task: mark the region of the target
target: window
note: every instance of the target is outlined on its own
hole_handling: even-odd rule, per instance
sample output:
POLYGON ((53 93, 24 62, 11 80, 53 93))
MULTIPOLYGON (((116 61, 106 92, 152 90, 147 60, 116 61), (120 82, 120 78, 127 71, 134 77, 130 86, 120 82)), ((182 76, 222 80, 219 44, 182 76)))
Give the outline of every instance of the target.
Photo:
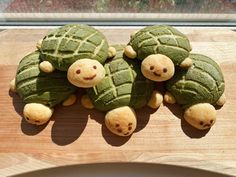
POLYGON ((88 1, 82 0, 1 0, 0 4, 1 16, 1 25, 17 25, 21 24, 26 25, 56 25, 74 22, 78 22, 96 25, 132 25, 164 23, 178 25, 213 25, 215 26, 220 25, 235 26, 236 18, 236 0, 86 0, 88 1))

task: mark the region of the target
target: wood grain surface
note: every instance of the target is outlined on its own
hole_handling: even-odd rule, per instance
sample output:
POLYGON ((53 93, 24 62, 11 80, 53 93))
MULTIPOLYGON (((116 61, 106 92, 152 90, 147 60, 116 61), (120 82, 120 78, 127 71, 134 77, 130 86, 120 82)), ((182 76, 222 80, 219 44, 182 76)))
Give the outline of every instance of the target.
MULTIPOLYGON (((48 29, 19 29, 5 30, 0 33, 0 128, 0 176, 7 176, 33 170, 63 165, 88 163, 107 162, 151 162, 165 164, 171 164, 192 167, 219 172, 236 176, 236 79, 236 33, 227 29, 197 28, 180 28, 190 39, 194 52, 205 54, 215 59, 220 65, 223 71, 225 77, 227 102, 221 109, 217 110, 217 121, 210 131, 199 131, 193 128, 182 119, 182 113, 181 108, 175 105, 163 105, 157 110, 152 110, 148 108, 137 110, 138 122, 137 130, 132 136, 127 138, 119 137, 108 132, 104 125, 104 113, 94 110, 87 110, 82 107, 79 99, 76 105, 68 107, 57 106, 51 121, 46 125, 37 127, 26 123, 22 117, 22 111, 24 105, 18 95, 9 92, 9 82, 14 77, 17 65, 21 58, 31 51, 35 50, 35 45, 38 40, 44 36, 48 29)), ((111 44, 118 43, 126 43, 129 39, 129 34, 136 29, 120 28, 114 29, 100 29, 107 37, 111 44)), ((85 91, 78 90, 78 97, 85 91)))

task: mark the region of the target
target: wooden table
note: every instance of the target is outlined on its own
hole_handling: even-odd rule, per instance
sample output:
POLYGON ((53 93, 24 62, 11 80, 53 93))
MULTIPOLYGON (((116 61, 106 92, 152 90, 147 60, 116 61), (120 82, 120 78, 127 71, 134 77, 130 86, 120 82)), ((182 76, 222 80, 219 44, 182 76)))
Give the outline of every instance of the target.
MULTIPOLYGON (((104 114, 94 110, 92 111, 81 108, 80 101, 75 105, 65 108, 58 106, 52 119, 48 124, 44 126, 36 127, 25 122, 22 118, 23 103, 16 94, 13 94, 8 91, 10 81, 14 76, 17 65, 20 59, 29 52, 35 50, 35 45, 38 40, 44 36, 48 29, 13 29, 0 32, 0 150, 0 176, 10 175, 33 170, 69 164, 95 163, 98 162, 151 162, 165 164, 171 164, 192 167, 226 173, 227 174, 236 175, 236 70, 236 33, 228 29, 196 28, 179 28, 190 38, 194 52, 199 52, 207 55, 215 59, 221 66, 225 77, 227 102, 221 109, 217 110, 217 121, 210 131, 197 131, 181 119, 182 115, 180 107, 176 106, 162 105, 158 110, 154 111, 147 108, 139 110, 137 114, 139 119, 137 131, 132 137, 128 138, 117 137, 108 132, 104 125, 103 120, 104 114)), ((129 34, 136 29, 122 28, 114 29, 100 29, 107 37, 110 43, 126 43, 129 39, 129 34)))

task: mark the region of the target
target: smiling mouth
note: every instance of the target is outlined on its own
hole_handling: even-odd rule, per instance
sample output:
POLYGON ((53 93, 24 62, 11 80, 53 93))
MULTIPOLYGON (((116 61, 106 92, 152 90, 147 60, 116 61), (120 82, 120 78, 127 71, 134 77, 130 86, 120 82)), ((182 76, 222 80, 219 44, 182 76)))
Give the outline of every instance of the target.
POLYGON ((206 124, 202 127, 210 127, 212 125, 208 124, 206 124))
POLYGON ((96 74, 92 75, 94 76, 88 77, 83 77, 84 80, 91 80, 95 78, 96 76, 96 74))
POLYGON ((153 72, 154 75, 160 77, 162 75, 155 72, 153 72))

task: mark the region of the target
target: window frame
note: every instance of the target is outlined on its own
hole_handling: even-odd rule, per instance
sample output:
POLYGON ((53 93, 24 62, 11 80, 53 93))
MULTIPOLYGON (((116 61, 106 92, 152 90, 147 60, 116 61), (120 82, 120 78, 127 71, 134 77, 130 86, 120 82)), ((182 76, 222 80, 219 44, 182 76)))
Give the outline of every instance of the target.
POLYGON ((137 26, 159 24, 163 24, 179 26, 223 26, 236 27, 236 14, 228 14, 196 13, 0 13, 0 26, 17 26, 21 25, 26 26, 52 26, 63 25, 69 23, 85 23, 89 25, 104 26, 137 26))

